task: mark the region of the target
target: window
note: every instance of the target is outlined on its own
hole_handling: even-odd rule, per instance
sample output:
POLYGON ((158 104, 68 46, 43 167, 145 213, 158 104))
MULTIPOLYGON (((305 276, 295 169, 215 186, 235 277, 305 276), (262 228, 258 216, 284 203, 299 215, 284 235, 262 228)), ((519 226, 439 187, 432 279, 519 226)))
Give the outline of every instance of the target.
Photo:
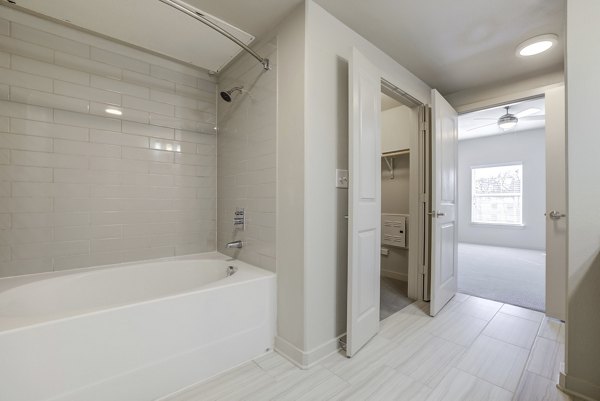
POLYGON ((522 225, 522 173, 523 169, 521 163, 508 165, 475 167, 471 168, 472 182, 471 190, 472 198, 471 222, 482 224, 513 225, 522 225))

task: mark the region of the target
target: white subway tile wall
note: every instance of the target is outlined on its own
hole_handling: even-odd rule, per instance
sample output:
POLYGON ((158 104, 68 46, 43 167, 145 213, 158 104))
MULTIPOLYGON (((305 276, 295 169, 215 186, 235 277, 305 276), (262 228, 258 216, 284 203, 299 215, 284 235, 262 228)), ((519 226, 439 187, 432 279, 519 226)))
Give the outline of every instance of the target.
MULTIPOLYGON (((276 46, 274 41, 260 48, 261 54, 265 54, 271 61, 272 69, 266 73, 256 60, 246 55, 240 58, 220 76, 219 90, 224 90, 243 85, 245 90, 242 94, 234 94, 231 104, 218 99, 218 197, 219 201, 218 216, 218 250, 252 264, 274 271, 276 267, 275 242, 276 182, 276 135, 277 83, 276 46), (234 213, 237 207, 245 208, 247 225, 244 231, 236 230, 233 225, 234 213), (246 243, 241 250, 224 248, 225 243, 240 239, 246 243)), ((182 155, 184 157, 198 157, 193 155, 182 155)))
POLYGON ((0 277, 148 259, 216 250, 216 83, 207 73, 97 37, 11 10, 0 18, 0 277), (109 108, 120 110, 121 116, 106 114, 109 108))

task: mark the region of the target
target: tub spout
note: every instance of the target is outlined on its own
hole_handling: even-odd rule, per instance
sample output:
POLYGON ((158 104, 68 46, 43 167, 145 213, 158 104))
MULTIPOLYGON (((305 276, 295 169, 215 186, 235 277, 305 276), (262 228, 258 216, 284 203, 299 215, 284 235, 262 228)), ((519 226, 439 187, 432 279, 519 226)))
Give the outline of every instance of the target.
POLYGON ((241 248, 243 247, 243 243, 241 240, 237 240, 237 241, 230 242, 226 244, 226 248, 241 248))

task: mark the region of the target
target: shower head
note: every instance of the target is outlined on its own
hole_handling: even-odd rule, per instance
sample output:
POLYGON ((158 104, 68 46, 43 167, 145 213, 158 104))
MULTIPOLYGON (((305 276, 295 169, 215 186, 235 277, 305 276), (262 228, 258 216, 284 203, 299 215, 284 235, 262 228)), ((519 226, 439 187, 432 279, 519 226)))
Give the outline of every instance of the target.
POLYGON ((243 86, 238 86, 240 87, 235 87, 227 91, 222 91, 221 90, 220 95, 224 101, 229 102, 233 101, 232 100, 232 94, 238 91, 241 93, 243 89, 243 86))

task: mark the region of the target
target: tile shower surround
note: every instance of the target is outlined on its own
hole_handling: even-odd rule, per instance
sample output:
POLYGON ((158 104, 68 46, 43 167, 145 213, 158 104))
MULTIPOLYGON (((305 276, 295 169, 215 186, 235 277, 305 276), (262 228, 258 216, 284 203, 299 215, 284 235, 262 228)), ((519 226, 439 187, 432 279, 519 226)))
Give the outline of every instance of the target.
POLYGON ((276 38, 258 48, 258 52, 271 60, 271 70, 265 72, 261 65, 253 58, 245 54, 235 61, 219 77, 219 90, 226 90, 238 86, 244 86, 245 91, 240 94, 236 93, 232 102, 227 103, 219 99, 218 116, 218 196, 218 250, 248 263, 256 265, 274 272, 276 268, 276 257, 275 253, 276 195, 277 73, 277 59, 276 38), (243 231, 233 229, 232 222, 234 213, 237 207, 245 208, 247 225, 243 231), (241 240, 245 243, 243 249, 224 249, 224 244, 234 240, 241 240))
POLYGON ((216 224, 216 84, 206 73, 171 61, 48 21, 0 7, 2 14, 0 21, 0 277, 163 257, 215 250, 216 224), (122 116, 109 116, 104 110, 112 107, 122 110, 122 116))

